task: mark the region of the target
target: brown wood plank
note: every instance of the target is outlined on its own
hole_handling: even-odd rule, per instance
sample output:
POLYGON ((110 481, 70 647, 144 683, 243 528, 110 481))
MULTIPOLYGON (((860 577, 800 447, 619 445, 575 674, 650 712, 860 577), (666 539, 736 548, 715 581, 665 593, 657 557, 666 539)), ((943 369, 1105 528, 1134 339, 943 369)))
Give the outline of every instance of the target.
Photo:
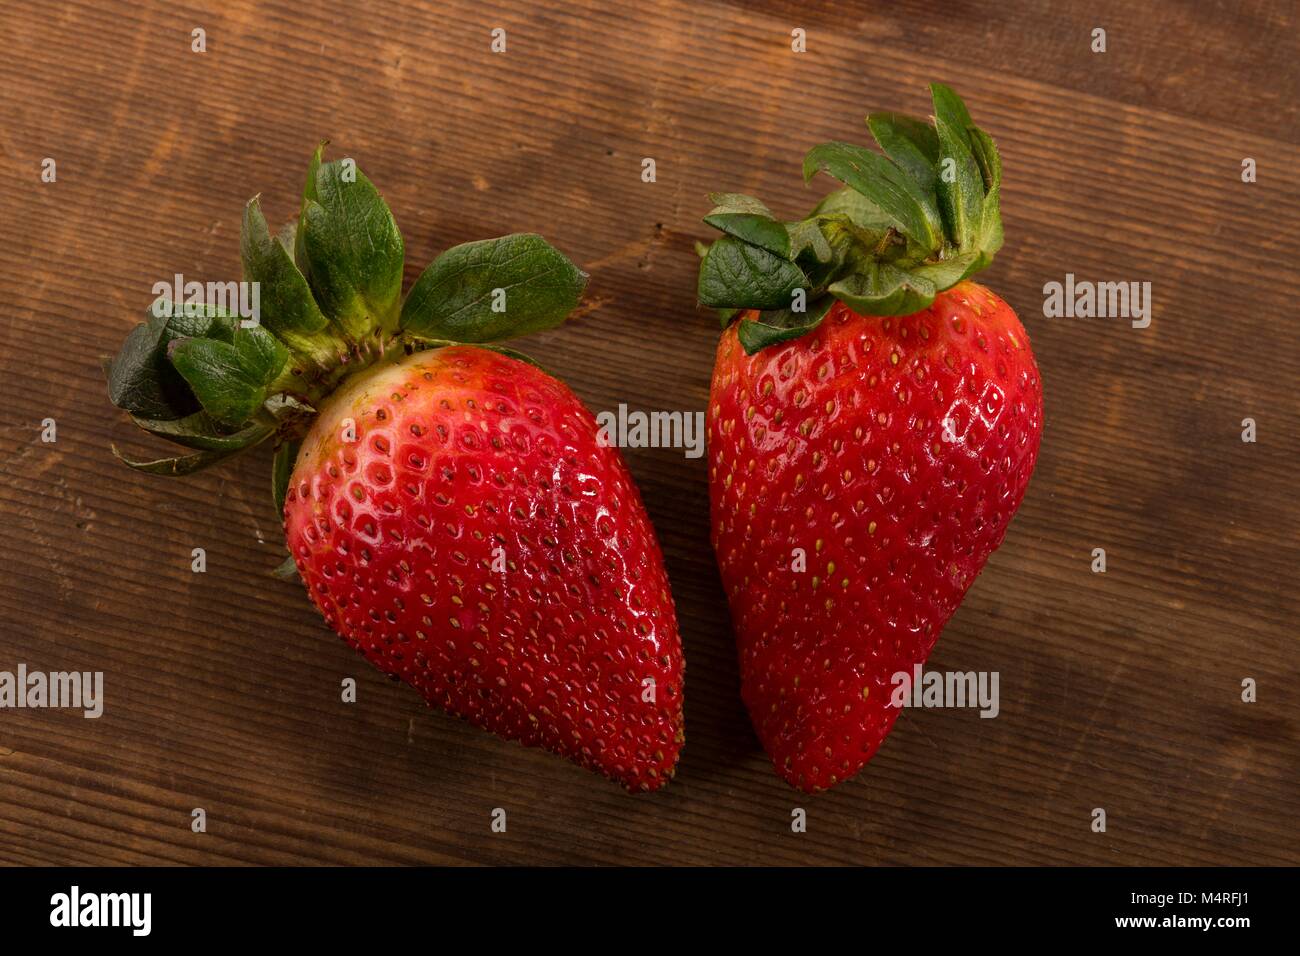
POLYGON ((0 148, 7 176, 0 204, 0 668, 104 670, 108 701, 98 721, 59 711, 0 710, 0 863, 358 863, 1300 863, 1295 567, 1300 566, 1296 314, 1300 209, 1300 32, 1292 3, 942 4, 655 2, 628 4, 333 3, 313 17, 292 4, 231 1, 214 12, 179 4, 7 4, 0 18, 0 148), (129 473, 108 455, 109 441, 146 448, 106 400, 98 366, 148 305, 152 283, 173 274, 235 278, 241 205, 257 191, 273 221, 291 215, 309 152, 320 137, 356 158, 387 197, 407 238, 409 281, 445 246, 510 231, 539 230, 593 273, 589 312, 527 346, 593 408, 704 409, 717 329, 694 303, 696 240, 710 190, 749 190, 793 216, 826 187, 799 185, 802 152, 826 138, 865 141, 868 109, 927 112, 925 84, 939 78, 958 88, 1003 151, 1006 246, 983 279, 1017 308, 1031 335, 1047 390, 1043 456, 1020 516, 938 644, 931 668, 999 670, 1002 715, 987 721, 968 710, 909 711, 861 777, 817 798, 795 794, 770 771, 740 701, 730 626, 710 551, 704 463, 665 449, 627 453, 663 545, 687 647, 687 744, 677 778, 663 793, 635 799, 581 770, 429 712, 413 692, 383 680, 329 633, 297 588, 266 577, 282 551, 263 455, 175 484, 129 473), (1044 319, 1042 285, 1065 276, 1153 282, 1156 318, 1146 331, 1120 320, 1044 319), (491 27, 508 29, 508 54, 488 52, 491 27), (338 684, 355 676, 361 702, 340 704, 338 684), (808 29, 809 53, 790 53, 791 28, 808 29), (508 834, 489 832, 492 808, 508 808, 508 834), (207 575, 188 570, 193 546, 208 549, 207 575), (1259 681, 1259 702, 1240 703, 1242 677, 1259 681), (808 809, 808 833, 790 833, 790 810, 808 809), (192 27, 207 29, 208 53, 190 53, 192 27), (40 183, 42 158, 58 160, 58 183, 40 183), (38 440, 43 418, 58 419, 58 443, 38 440), (1090 573, 1092 548, 1107 549, 1108 573, 1090 573), (208 811, 208 833, 190 832, 191 808, 208 811), (1239 441, 1245 416, 1258 420, 1258 444, 1239 441), (1108 812, 1108 833, 1090 833, 1090 810, 1108 812), (657 159, 658 182, 640 182, 643 156, 657 159), (1107 29, 1108 53, 1089 52, 1095 26, 1107 29), (1245 156, 1257 159, 1259 182, 1240 182, 1245 156))

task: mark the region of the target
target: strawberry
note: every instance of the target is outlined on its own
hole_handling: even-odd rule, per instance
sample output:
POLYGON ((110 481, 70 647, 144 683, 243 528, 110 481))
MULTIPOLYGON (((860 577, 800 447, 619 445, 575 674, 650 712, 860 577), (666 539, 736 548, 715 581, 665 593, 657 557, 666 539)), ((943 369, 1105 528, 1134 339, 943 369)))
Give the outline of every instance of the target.
POLYGON ((760 740, 783 779, 801 790, 816 792, 853 777, 877 750, 897 718, 894 675, 922 664, 1020 506, 1036 460, 1042 425, 1042 387, 1027 335, 1009 305, 966 277, 988 264, 1001 242, 997 151, 949 88, 934 85, 935 126, 890 114, 875 114, 867 122, 886 156, 838 142, 813 148, 805 165, 806 177, 823 169, 849 185, 826 198, 807 220, 782 224, 750 196, 720 195, 707 221, 727 234, 704 250, 699 287, 701 303, 726 310, 710 393, 709 434, 712 538, 736 633, 744 699, 760 740))
POLYGON ((458 346, 403 357, 353 377, 329 402, 304 442, 287 489, 285 535, 307 589, 329 625, 379 669, 414 686, 428 702, 502 736, 563 754, 634 789, 655 789, 671 777, 681 743, 682 660, 673 607, 659 549, 635 486, 617 451, 599 443, 594 419, 565 385, 529 364, 479 348, 458 346), (664 701, 642 699, 647 679, 664 701), (351 426, 355 442, 339 438, 351 426))
POLYGON ((256 198, 244 210, 244 278, 260 288, 260 314, 253 322, 197 301, 184 310, 160 299, 108 368, 111 399, 147 431, 195 450, 195 455, 126 463, 153 474, 188 474, 268 441, 275 443, 273 483, 290 552, 282 573, 300 577, 329 626, 380 670, 413 686, 428 703, 506 738, 560 754, 637 792, 658 789, 672 777, 683 741, 682 694, 684 669, 673 604, 660 550, 635 485, 617 449, 600 442, 596 421, 567 387, 498 340, 559 324, 576 305, 587 277, 537 235, 514 235, 456 246, 435 259, 403 298, 401 284, 404 244, 385 203, 351 160, 324 163, 319 149, 310 168, 298 223, 282 238, 272 238, 256 198))

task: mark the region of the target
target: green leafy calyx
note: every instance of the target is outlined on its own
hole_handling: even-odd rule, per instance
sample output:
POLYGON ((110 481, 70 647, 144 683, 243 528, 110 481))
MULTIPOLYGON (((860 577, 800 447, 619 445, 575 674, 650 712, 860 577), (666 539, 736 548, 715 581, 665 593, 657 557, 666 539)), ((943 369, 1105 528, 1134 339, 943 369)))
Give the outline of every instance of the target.
POLYGON ((724 328, 744 310, 759 310, 757 318, 741 318, 738 335, 748 354, 814 330, 837 299, 862 315, 906 315, 929 306, 937 294, 989 265, 1003 240, 998 200, 1002 166, 992 138, 974 125, 962 100, 946 85, 932 83, 933 123, 886 112, 869 115, 867 126, 881 152, 839 142, 824 143, 810 150, 803 163, 805 181, 823 171, 844 185, 824 198, 806 219, 784 223, 756 198, 738 194, 714 194, 712 211, 703 220, 724 234, 709 245, 696 247, 701 256, 697 295, 700 303, 720 310, 724 328))
POLYGON ((242 288, 236 282, 185 288, 184 302, 160 296, 106 367, 110 399, 145 430, 190 452, 143 462, 118 455, 133 468, 160 475, 187 475, 272 439, 277 446, 272 485, 280 505, 299 443, 322 401, 348 376, 381 361, 414 351, 460 343, 480 343, 521 358, 496 342, 559 325, 577 305, 588 277, 538 235, 517 234, 455 246, 436 258, 403 297, 404 240, 385 201, 351 159, 324 162, 322 143, 310 164, 296 220, 278 235, 271 232, 256 196, 244 208, 241 236, 242 288), (210 302, 213 285, 240 291, 210 302))

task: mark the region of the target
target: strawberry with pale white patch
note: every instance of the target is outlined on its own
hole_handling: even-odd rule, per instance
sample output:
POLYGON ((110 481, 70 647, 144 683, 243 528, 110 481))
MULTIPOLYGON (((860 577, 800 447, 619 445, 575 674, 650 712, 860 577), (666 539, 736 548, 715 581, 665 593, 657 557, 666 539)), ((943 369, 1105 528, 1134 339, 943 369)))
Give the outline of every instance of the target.
POLYGON ((416 688, 428 703, 508 739, 554 751, 637 792, 658 789, 672 777, 683 741, 683 661, 671 595, 657 540, 620 452, 599 441, 596 421, 568 388, 519 354, 492 342, 560 324, 580 298, 586 277, 538 235, 516 235, 454 247, 436 259, 402 298, 402 239, 387 207, 366 178, 343 163, 322 163, 319 151, 309 171, 299 222, 284 240, 271 237, 256 199, 246 208, 243 237, 245 279, 261 282, 261 324, 250 327, 217 310, 174 315, 161 308, 133 332, 109 369, 110 395, 146 430, 197 451, 188 456, 127 464, 153 474, 188 474, 269 440, 276 444, 273 482, 290 552, 284 572, 297 571, 329 626, 383 672, 416 688))
POLYGON ((596 421, 566 386, 529 364, 482 348, 455 346, 384 362, 350 379, 330 400, 299 451, 285 500, 285 537, 308 591, 331 627, 379 669, 415 687, 429 703, 504 737, 559 753, 636 789, 655 789, 671 777, 682 741, 681 704, 683 666, 671 596, 660 553, 635 485, 617 450, 598 442, 596 421))

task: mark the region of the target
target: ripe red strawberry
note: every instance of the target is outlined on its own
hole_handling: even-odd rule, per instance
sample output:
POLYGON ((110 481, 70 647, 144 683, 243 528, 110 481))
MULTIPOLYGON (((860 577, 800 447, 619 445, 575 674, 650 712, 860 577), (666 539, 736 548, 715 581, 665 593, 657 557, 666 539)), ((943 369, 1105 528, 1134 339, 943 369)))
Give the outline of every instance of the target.
POLYGON ((245 280, 260 288, 260 315, 247 320, 195 300, 186 312, 161 299, 109 367, 110 398, 147 431, 198 451, 185 457, 127 463, 147 473, 185 475, 272 439, 275 444, 274 487, 294 565, 329 625, 382 671, 415 687, 427 702, 507 738, 557 752, 634 790, 655 790, 672 777, 682 743, 683 663, 673 605, 658 545, 635 486, 617 449, 598 442, 597 422, 566 387, 515 352, 487 343, 560 324, 577 303, 587 277, 537 235, 515 235, 453 247, 435 260, 402 298, 404 243, 382 198, 351 161, 322 163, 319 150, 309 171, 298 223, 283 240, 271 237, 256 198, 245 210, 242 248, 245 280))
POLYGON ((504 737, 557 752, 638 790, 656 789, 672 776, 682 740, 681 695, 683 665, 671 596, 657 543, 635 486, 617 450, 599 444, 595 419, 564 384, 523 362, 479 348, 451 347, 404 357, 352 378, 330 401, 302 445, 285 500, 285 535, 307 589, 329 625, 379 669, 414 686, 428 702, 504 737), (647 680, 653 681, 654 699, 646 700, 647 680))
POLYGON ((935 86, 936 129, 906 118, 877 114, 868 122, 889 158, 840 143, 814 148, 806 170, 826 169, 852 185, 826 199, 807 221, 781 224, 749 197, 723 196, 708 221, 729 234, 708 249, 701 267, 700 301, 729 310, 714 370, 709 412, 712 537, 736 632, 744 699, 760 739, 781 777, 802 790, 817 791, 852 777, 874 754, 896 719, 893 676, 923 663, 1020 505, 1037 457, 1042 424, 1042 389, 1026 332, 1007 303, 965 277, 988 262, 1002 240, 996 200, 1000 170, 992 141, 970 122, 954 93, 935 86), (954 189, 941 176, 948 157, 958 173, 954 189), (806 309, 777 307, 802 295, 806 309))

